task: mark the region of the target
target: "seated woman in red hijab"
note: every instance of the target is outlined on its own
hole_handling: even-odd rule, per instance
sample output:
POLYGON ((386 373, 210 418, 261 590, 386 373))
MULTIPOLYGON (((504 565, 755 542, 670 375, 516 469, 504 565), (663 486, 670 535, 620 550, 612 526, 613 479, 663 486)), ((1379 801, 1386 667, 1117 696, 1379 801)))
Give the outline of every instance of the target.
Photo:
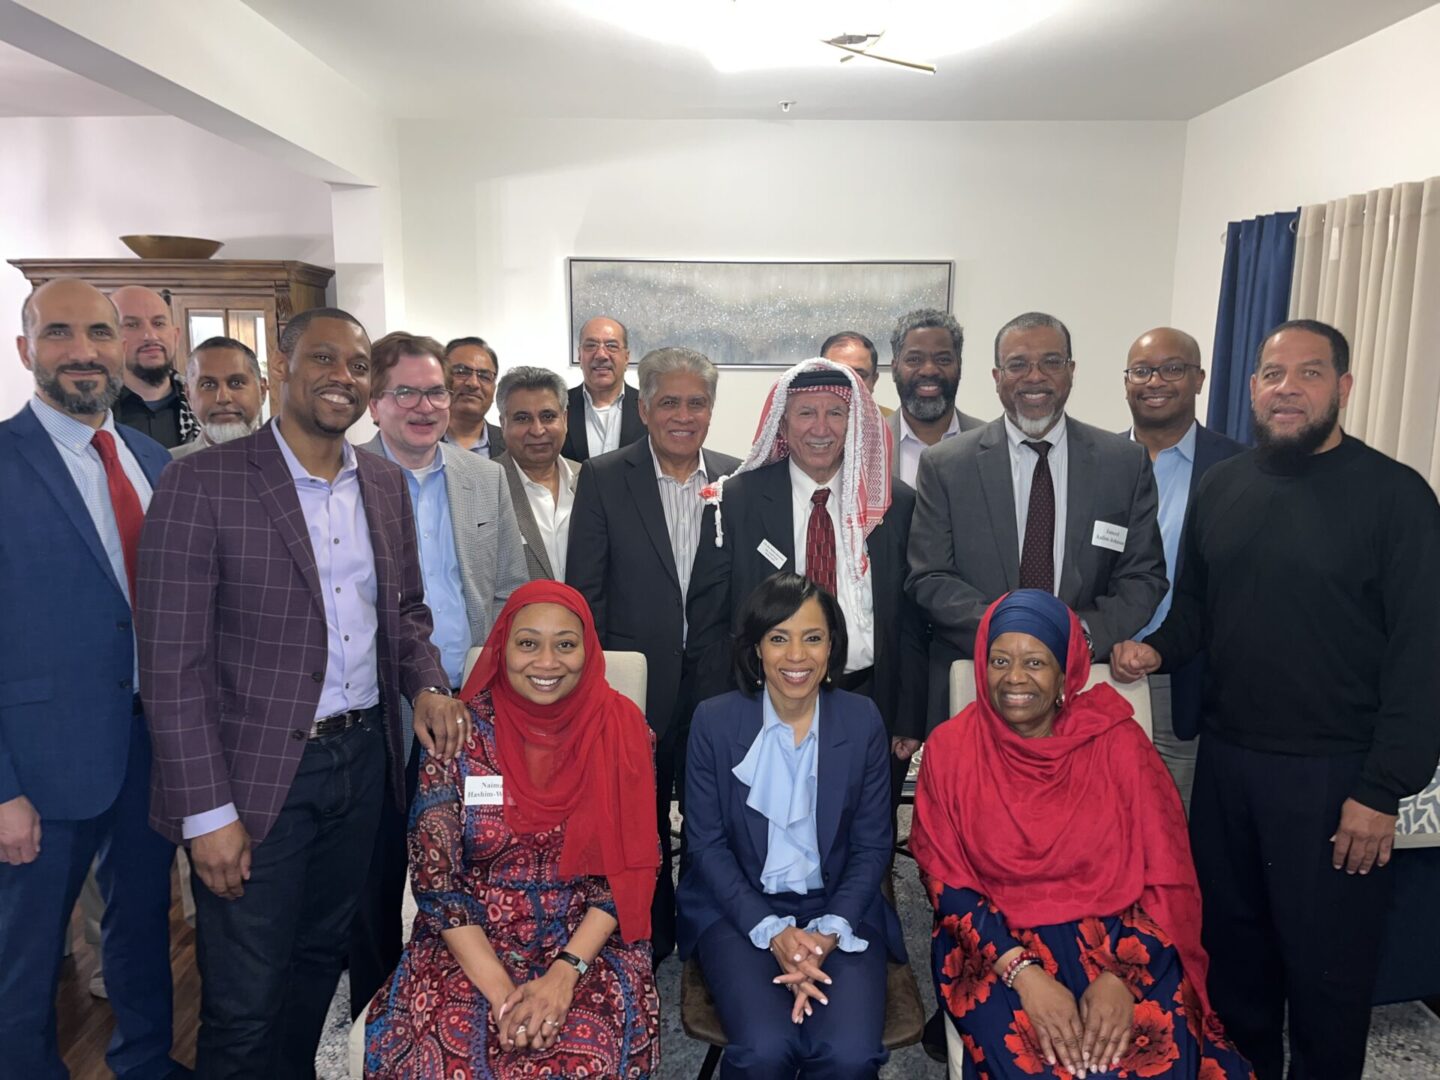
POLYGON ((658 1000, 651 968, 649 916, 659 858, 650 731, 638 707, 606 685, 604 658, 588 608, 578 592, 558 582, 536 581, 517 589, 501 612, 461 696, 472 709, 473 731, 461 754, 448 765, 425 755, 409 833, 412 883, 419 910, 412 937, 393 976, 377 997, 367 1021, 365 1076, 391 1078, 578 1076, 645 1078, 658 1074, 658 1000))
POLYGON ((1228 1043, 1205 997, 1206 956, 1200 945, 1200 903, 1179 793, 1125 700, 1108 684, 1085 691, 1091 660, 1078 618, 1050 593, 1021 589, 992 604, 980 624, 974 652, 978 700, 935 730, 927 742, 917 788, 910 845, 936 908, 931 961, 937 992, 979 1076, 991 1079, 1096 1074, 1229 1080, 1252 1076, 1248 1063, 1228 1043))

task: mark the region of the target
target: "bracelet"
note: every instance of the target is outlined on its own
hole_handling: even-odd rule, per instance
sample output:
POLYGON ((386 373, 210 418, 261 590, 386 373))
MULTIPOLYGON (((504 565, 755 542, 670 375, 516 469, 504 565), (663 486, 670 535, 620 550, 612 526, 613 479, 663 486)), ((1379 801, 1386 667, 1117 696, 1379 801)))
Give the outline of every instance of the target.
POLYGON ((557 954, 556 961, 567 963, 574 967, 580 976, 584 976, 588 970, 590 965, 585 961, 574 954, 567 951, 562 951, 557 954))
POLYGON ((451 699, 454 695, 448 687, 436 686, 427 686, 421 688, 416 693, 416 697, 426 692, 434 693, 451 699))
POLYGON ((1040 958, 1036 953, 1026 950, 1017 955, 1007 966, 1001 980, 1007 989, 1013 989, 1015 979, 1019 972, 1026 967, 1042 964, 1040 958))

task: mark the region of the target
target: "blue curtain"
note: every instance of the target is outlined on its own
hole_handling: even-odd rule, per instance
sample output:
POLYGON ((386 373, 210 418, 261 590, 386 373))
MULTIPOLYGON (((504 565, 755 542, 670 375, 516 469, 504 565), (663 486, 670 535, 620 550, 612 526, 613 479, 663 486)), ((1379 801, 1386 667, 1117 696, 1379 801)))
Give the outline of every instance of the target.
POLYGON ((1208 426, 1246 444, 1254 443, 1249 384, 1257 349, 1269 330, 1287 319, 1296 241, 1294 227, 1299 215, 1296 211, 1276 213, 1228 225, 1210 378, 1208 426))

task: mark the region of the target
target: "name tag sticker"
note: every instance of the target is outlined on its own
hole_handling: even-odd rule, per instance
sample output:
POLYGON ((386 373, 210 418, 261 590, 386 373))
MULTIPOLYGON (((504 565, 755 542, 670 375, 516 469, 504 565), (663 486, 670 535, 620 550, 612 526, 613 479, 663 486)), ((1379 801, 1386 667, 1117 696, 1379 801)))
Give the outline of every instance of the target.
POLYGON ((1118 552, 1123 552, 1128 532, 1128 528, 1106 522, 1097 520, 1094 525, 1091 544, 1118 552))
POLYGON ((495 775, 486 776, 466 776, 465 781, 464 802, 466 806, 478 805, 485 806, 502 806, 503 796, 503 777, 495 775))
POLYGON ((774 545, 768 539, 762 541, 757 548, 758 552, 777 569, 783 569, 787 561, 786 556, 774 545))

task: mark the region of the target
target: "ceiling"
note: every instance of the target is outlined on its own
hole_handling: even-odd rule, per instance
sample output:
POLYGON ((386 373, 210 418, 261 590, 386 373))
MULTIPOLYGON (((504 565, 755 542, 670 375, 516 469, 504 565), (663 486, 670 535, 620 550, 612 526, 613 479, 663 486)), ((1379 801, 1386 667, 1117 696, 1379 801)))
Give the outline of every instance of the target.
POLYGON ((0 40, 0 117, 116 116, 154 115, 158 110, 6 43, 0 40))
MULTIPOLYGON (((792 119, 1053 120, 1185 120, 1431 5, 1426 0, 1058 0, 1058 10, 1029 29, 987 46, 935 59, 940 71, 932 77, 866 61, 808 69, 721 74, 699 53, 629 33, 592 14, 610 0, 421 0, 403 5, 390 0, 244 0, 251 7, 375 99, 384 110, 398 117, 779 118, 779 101, 793 101, 792 119)), ((778 5, 799 0, 755 0, 778 5)))

